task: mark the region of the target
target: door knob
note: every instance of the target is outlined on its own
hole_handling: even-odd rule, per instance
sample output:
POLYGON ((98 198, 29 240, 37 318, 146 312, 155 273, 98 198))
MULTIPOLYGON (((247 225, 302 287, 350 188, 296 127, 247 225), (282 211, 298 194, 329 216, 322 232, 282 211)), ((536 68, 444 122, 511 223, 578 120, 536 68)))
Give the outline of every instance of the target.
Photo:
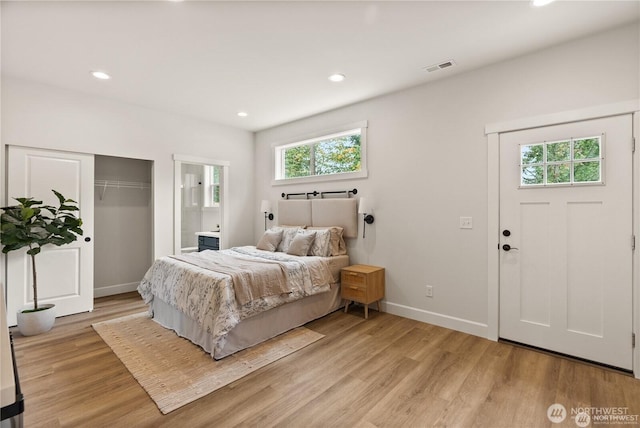
POLYGON ((518 250, 518 248, 514 247, 512 247, 508 244, 504 244, 502 247, 503 250, 506 251, 514 250, 518 250))
POLYGON ((86 242, 90 242, 91 240, 91 238, 89 237, 85 237, 84 240, 86 242))

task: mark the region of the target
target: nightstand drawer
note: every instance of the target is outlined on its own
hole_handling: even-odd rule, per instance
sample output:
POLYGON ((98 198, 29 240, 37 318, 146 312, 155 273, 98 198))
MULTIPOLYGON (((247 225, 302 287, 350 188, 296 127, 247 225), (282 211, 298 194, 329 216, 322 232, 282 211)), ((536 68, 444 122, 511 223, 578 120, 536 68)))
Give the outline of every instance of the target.
POLYGON ((341 281, 343 284, 360 285, 364 287, 366 286, 366 281, 367 277, 364 273, 344 271, 344 269, 341 273, 341 281))
POLYGON ((352 300, 362 302, 366 301, 367 293, 366 287, 360 287, 356 285, 350 284, 343 282, 341 286, 341 292, 342 298, 348 300, 352 300))

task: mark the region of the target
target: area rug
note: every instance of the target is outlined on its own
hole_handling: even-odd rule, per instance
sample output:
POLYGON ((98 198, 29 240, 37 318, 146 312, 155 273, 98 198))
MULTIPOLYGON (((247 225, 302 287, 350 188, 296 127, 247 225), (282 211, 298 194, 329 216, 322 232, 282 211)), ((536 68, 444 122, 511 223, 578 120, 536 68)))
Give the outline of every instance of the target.
POLYGON ((155 322, 144 312, 94 324, 92 326, 150 396, 164 415, 239 379, 277 360, 293 353, 324 337, 323 335, 302 327, 297 328, 260 344, 217 361, 201 348, 155 322))

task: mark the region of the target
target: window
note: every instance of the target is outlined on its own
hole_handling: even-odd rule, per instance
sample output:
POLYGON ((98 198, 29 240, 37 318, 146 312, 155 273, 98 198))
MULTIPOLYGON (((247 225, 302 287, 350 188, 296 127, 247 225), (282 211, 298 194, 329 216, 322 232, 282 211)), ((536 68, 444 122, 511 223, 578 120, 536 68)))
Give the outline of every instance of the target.
POLYGON ((366 145, 366 122, 364 125, 293 143, 274 146, 275 183, 285 183, 308 181, 321 181, 334 179, 366 177, 365 149, 366 145))
POLYGON ((521 187, 585 184, 603 184, 602 163, 603 142, 601 136, 590 137, 532 144, 520 146, 521 156, 521 187))
POLYGON ((216 166, 209 165, 205 165, 204 168, 205 174, 205 178, 204 182, 205 186, 205 200, 204 207, 215 207, 219 206, 220 200, 220 167, 216 166))

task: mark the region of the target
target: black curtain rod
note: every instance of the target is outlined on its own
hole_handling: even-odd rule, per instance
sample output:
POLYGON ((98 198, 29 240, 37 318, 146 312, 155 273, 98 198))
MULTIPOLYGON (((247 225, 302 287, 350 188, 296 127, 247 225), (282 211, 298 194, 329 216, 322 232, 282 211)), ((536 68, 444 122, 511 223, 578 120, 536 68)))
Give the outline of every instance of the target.
POLYGON ((305 199, 309 199, 310 196, 317 197, 319 194, 321 199, 324 195, 331 194, 347 194, 348 198, 352 193, 353 195, 357 194, 357 189, 354 188, 353 190, 333 191, 329 191, 319 192, 315 191, 311 192, 291 193, 282 193, 281 196, 283 198, 288 199, 292 196, 305 196, 305 199))

